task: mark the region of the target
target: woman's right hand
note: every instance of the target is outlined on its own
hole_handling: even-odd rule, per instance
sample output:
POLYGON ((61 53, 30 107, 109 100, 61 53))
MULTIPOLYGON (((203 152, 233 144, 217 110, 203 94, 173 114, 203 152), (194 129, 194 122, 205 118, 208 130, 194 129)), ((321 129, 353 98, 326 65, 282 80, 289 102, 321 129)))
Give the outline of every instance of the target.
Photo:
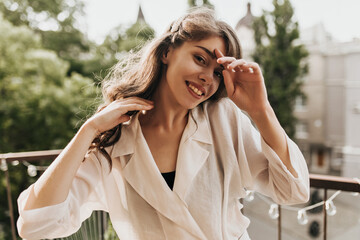
POLYGON ((94 130, 99 133, 101 133, 111 129, 123 122, 130 120, 130 116, 126 114, 127 112, 134 111, 150 110, 154 107, 153 102, 149 100, 144 99, 137 97, 128 97, 130 98, 125 98, 113 101, 107 106, 99 112, 95 114, 90 118, 86 121, 85 126, 86 125, 94 130))
POLYGON ((30 193, 24 208, 24 210, 34 209, 57 204, 64 202, 68 195, 74 178, 93 140, 97 133, 101 133, 111 129, 121 123, 129 120, 131 117, 125 114, 130 111, 136 111, 149 110, 153 108, 153 102, 148 100, 143 99, 136 97, 130 97, 128 98, 120 99, 113 102, 87 120, 67 146, 40 177, 35 184, 30 193))

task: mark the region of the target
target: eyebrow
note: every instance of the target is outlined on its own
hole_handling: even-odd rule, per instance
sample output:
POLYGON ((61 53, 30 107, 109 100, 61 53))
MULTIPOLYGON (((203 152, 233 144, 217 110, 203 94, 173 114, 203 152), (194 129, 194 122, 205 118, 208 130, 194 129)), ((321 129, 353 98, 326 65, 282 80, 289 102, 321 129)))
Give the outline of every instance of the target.
MULTIPOLYGON (((208 49, 204 47, 200 46, 195 46, 203 50, 213 59, 217 59, 216 54, 215 56, 215 51, 214 49, 214 53, 212 52, 208 49)), ((226 68, 221 64, 220 65, 222 69, 224 69, 226 68)))
POLYGON ((212 52, 208 49, 204 47, 200 46, 195 46, 203 50, 213 59, 217 59, 216 55, 214 55, 216 54, 212 52))

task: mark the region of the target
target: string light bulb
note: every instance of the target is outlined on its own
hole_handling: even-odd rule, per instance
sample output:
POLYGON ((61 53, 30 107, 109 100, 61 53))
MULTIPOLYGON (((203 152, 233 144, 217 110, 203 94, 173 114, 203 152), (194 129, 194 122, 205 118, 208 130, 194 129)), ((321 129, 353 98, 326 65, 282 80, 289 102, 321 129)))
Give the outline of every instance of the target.
POLYGON ((8 167, 5 159, 1 159, 1 162, 0 169, 5 172, 6 171, 8 170, 8 167))
POLYGON ((11 162, 12 166, 16 166, 19 165, 19 161, 17 160, 11 162))
POLYGON ((268 212, 271 219, 275 219, 274 220, 278 218, 279 216, 279 208, 278 204, 271 204, 270 207, 269 212, 268 212))
POLYGON ((334 205, 333 201, 326 201, 325 205, 327 214, 330 216, 334 216, 336 214, 337 210, 335 204, 334 205))
POLYGON ((246 190, 246 195, 244 199, 248 202, 249 202, 253 201, 255 197, 254 196, 254 192, 252 191, 246 190))
POLYGON ((302 225, 306 225, 308 222, 308 217, 305 210, 301 209, 303 210, 299 210, 298 212, 297 219, 299 224, 302 225))
POLYGON ((35 177, 37 174, 37 170, 36 166, 32 165, 28 165, 27 172, 30 177, 35 177))

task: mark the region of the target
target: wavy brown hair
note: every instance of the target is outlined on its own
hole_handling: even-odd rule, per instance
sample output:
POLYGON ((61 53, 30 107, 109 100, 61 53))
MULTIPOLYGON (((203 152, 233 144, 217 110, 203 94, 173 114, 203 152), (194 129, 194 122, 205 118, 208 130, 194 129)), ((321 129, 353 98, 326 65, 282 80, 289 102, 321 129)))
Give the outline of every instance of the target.
MULTIPOLYGON (((202 8, 197 8, 191 10, 185 15, 172 23, 166 32, 148 43, 137 52, 131 54, 116 64, 102 82, 103 104, 98 108, 97 112, 99 112, 113 101, 123 98, 134 96, 146 99, 151 99, 160 81, 164 69, 164 65, 161 60, 162 56, 167 52, 170 47, 176 48, 188 41, 199 41, 210 37, 217 36, 224 39, 226 47, 226 55, 241 59, 241 49, 239 41, 233 29, 226 23, 216 18, 213 10, 202 8)), ((108 161, 111 169, 112 165, 112 160, 105 148, 111 146, 118 141, 121 135, 121 124, 113 128, 100 134, 94 139, 89 150, 96 149, 102 153, 108 161)), ((206 101, 215 101, 226 96, 226 90, 223 82, 221 82, 218 89, 212 97, 206 101)))

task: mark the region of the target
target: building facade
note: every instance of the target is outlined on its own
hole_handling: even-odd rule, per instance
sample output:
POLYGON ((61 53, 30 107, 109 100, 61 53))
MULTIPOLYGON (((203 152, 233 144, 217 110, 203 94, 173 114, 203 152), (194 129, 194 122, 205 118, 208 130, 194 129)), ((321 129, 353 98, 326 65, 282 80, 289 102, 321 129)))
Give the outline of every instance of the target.
MULTIPOLYGON (((350 42, 343 43, 335 40, 327 33, 322 24, 318 24, 310 28, 301 30, 301 36, 300 43, 305 45, 309 53, 307 60, 309 72, 303 79, 303 88, 306 98, 297 98, 294 113, 298 120, 296 128, 296 141, 303 152, 308 163, 311 172, 316 173, 339 175, 350 177, 360 177, 360 39, 355 39, 350 42)), ((241 41, 245 59, 251 59, 251 55, 255 48, 253 37, 251 7, 248 3, 248 12, 238 23, 235 28, 241 41)))

